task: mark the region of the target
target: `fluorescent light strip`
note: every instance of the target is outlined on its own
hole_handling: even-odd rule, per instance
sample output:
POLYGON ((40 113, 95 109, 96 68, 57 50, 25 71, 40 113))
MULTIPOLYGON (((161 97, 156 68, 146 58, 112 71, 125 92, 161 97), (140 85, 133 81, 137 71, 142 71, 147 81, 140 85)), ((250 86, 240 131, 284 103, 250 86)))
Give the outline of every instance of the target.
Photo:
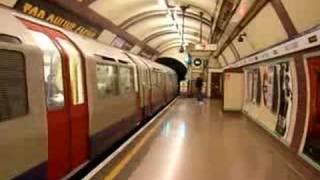
POLYGON ((168 13, 167 16, 168 17, 170 22, 169 23, 169 24, 174 26, 174 29, 177 33, 181 42, 183 42, 182 29, 182 28, 177 21, 178 19, 178 14, 177 16, 178 8, 179 7, 175 7, 174 12, 175 13, 170 12, 173 10, 169 8, 167 3, 166 0, 158 0, 158 2, 159 6, 163 9, 166 9, 168 13))

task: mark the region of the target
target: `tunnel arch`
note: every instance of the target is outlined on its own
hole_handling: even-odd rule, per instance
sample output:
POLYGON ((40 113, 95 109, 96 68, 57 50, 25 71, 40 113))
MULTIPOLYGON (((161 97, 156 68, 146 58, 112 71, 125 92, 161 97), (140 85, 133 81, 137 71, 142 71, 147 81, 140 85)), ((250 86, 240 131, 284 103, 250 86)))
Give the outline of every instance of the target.
POLYGON ((187 67, 181 61, 171 57, 161 57, 157 59, 156 58, 156 62, 160 63, 161 64, 169 67, 176 71, 176 72, 178 76, 178 81, 186 80, 185 79, 185 78, 187 71, 187 67))

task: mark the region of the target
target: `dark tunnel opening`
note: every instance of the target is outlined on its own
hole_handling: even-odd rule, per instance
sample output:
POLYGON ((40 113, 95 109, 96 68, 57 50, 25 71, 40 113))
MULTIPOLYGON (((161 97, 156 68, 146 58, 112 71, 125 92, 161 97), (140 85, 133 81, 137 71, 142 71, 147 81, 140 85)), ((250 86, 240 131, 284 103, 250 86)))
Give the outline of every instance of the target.
POLYGON ((156 60, 156 62, 157 62, 164 65, 169 67, 176 71, 176 72, 178 76, 178 80, 179 82, 183 80, 185 80, 186 72, 187 74, 187 69, 184 65, 184 64, 180 62, 180 61, 173 58, 165 57, 163 57, 156 60))

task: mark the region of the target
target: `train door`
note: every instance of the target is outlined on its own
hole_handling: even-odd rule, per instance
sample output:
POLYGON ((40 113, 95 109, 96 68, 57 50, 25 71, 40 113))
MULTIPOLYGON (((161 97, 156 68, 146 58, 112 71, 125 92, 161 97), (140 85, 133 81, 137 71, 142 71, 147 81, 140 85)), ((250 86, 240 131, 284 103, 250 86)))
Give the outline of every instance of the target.
POLYGON ((149 87, 150 89, 149 78, 148 68, 146 68, 148 67, 144 68, 142 74, 143 72, 144 76, 142 87, 144 88, 142 88, 144 99, 145 116, 146 117, 150 115, 151 115, 151 105, 150 94, 149 87))
POLYGON ((44 78, 46 86, 46 94, 48 129, 48 175, 49 179, 59 179, 65 176, 78 166, 86 162, 88 158, 88 105, 85 90, 85 84, 83 62, 80 53, 72 43, 62 34, 42 26, 24 21, 29 28, 35 40, 44 53, 44 78))
POLYGON ((165 100, 166 105, 169 101, 170 97, 170 88, 171 90, 169 83, 168 79, 169 80, 166 73, 163 74, 164 84, 165 99, 165 100))
POLYGON ((146 87, 147 96, 146 98, 148 106, 148 111, 150 116, 152 115, 153 111, 153 96, 152 98, 153 88, 151 79, 152 73, 151 69, 144 61, 144 63, 146 66, 147 67, 145 72, 146 74, 146 82, 147 80, 146 87))
POLYGON ((61 51, 64 55, 66 74, 67 72, 66 78, 69 91, 69 115, 71 126, 71 168, 73 169, 86 162, 89 153, 88 150, 89 146, 88 131, 88 105, 85 87, 84 71, 83 60, 81 55, 77 48, 65 37, 61 34, 55 34, 56 42, 62 47, 61 51))
POLYGON ((165 75, 167 75, 165 73, 161 73, 161 75, 163 86, 164 101, 164 106, 168 101, 168 94, 169 94, 167 90, 168 89, 167 84, 167 80, 165 75))
POLYGON ((213 99, 221 99, 221 74, 219 73, 212 73, 211 78, 211 95, 213 99))

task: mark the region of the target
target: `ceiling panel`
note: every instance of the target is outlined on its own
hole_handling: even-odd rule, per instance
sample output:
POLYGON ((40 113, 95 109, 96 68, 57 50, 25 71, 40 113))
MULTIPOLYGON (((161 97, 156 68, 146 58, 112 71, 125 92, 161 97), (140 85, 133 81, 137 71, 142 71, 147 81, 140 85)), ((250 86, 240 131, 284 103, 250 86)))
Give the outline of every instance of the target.
POLYGON ((181 5, 187 5, 189 4, 199 8, 205 11, 203 12, 209 13, 211 15, 213 14, 216 7, 217 1, 218 0, 169 0, 169 4, 172 5, 176 5, 180 6, 181 5))
MULTIPOLYGON (((172 19, 168 14, 166 6, 163 4, 166 0, 131 0, 127 1, 115 0, 96 0, 88 6, 97 12, 97 13, 110 20, 117 25, 123 28, 141 41, 148 39, 151 40, 147 44, 154 48, 162 50, 169 44, 175 44, 174 43, 179 44, 181 38, 178 33, 172 33, 178 31, 174 28, 172 19)), ((172 11, 174 18, 179 26, 179 30, 182 31, 182 16, 179 7, 183 5, 190 5, 187 11, 189 17, 185 17, 185 33, 186 42, 191 43, 195 43, 199 42, 200 37, 200 12, 204 12, 205 23, 203 23, 203 42, 208 44, 208 38, 210 37, 211 27, 211 17, 216 9, 217 3, 222 0, 167 0, 169 8, 173 8, 172 11), (178 12, 177 16, 174 12, 178 12)))
POLYGON ((319 25, 320 19, 320 13, 319 9, 320 5, 320 1, 318 0, 309 0, 305 1, 301 0, 282 0, 283 3, 288 12, 289 15, 298 31, 298 32, 302 32, 310 29, 317 25, 319 25))
MULTIPOLYGON (((148 43, 151 47, 156 48, 158 45, 171 40, 179 40, 179 38, 178 34, 167 34, 169 35, 165 35, 153 40, 148 43)), ((187 39, 192 39, 196 41, 199 41, 199 38, 191 35, 186 34, 185 37, 187 39)), ((207 43, 207 41, 203 41, 206 43, 207 43)))
POLYGON ((161 8, 158 4, 158 0, 97 0, 92 3, 91 3, 89 7, 94 10, 101 15, 109 19, 118 25, 130 17, 143 12, 154 10, 158 10, 161 8))
POLYGON ((246 33, 246 37, 243 39, 246 41, 250 44, 255 51, 258 51, 268 47, 272 45, 287 39, 288 38, 287 34, 280 21, 274 9, 270 3, 268 3, 257 15, 244 29, 245 30, 242 31, 246 33))
MULTIPOLYGON (((175 29, 171 22, 169 18, 165 16, 159 16, 155 18, 153 18, 145 19, 130 27, 127 31, 137 37, 141 40, 148 36, 152 34, 156 31, 160 29, 158 28, 161 27, 170 26, 166 28, 169 29, 175 29)), ((190 19, 186 18, 185 21, 185 27, 189 27, 195 30, 200 30, 200 22, 197 21, 193 19, 190 19)), ((210 27, 206 25, 203 25, 203 35, 207 37, 209 36, 210 32, 210 27)), ((181 18, 177 18, 177 22, 179 23, 180 28, 182 28, 182 18, 180 17, 181 18)))
POLYGON ((236 59, 233 52, 232 51, 230 47, 227 47, 223 53, 226 59, 229 64, 235 61, 236 59))
POLYGON ((225 62, 224 58, 221 56, 219 56, 218 61, 222 67, 223 67, 227 65, 225 62))

